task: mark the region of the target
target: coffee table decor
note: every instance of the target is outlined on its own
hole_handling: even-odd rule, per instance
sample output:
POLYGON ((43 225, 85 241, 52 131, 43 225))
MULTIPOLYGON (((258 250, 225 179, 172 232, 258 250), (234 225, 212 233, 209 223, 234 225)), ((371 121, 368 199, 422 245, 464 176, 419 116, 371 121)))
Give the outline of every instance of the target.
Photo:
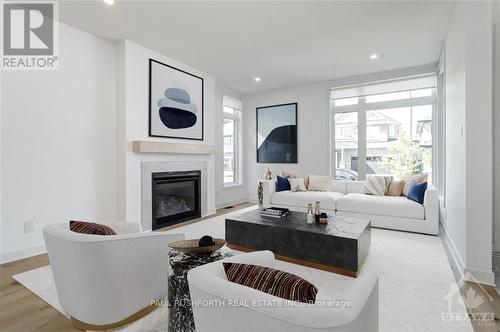
POLYGON ((222 239, 213 239, 213 244, 207 245, 200 245, 200 240, 204 240, 203 239, 196 239, 176 241, 169 244, 169 247, 177 251, 195 255, 202 254, 207 254, 217 250, 223 247, 226 242, 222 239))
POLYGON ((333 215, 329 216, 327 224, 306 224, 307 217, 306 213, 292 211, 283 219, 268 218, 261 216, 259 209, 240 214, 231 216, 225 219, 226 245, 232 249, 247 252, 259 250, 271 250, 278 259, 293 263, 354 277, 357 276, 368 254, 371 240, 371 232, 370 221, 333 215))

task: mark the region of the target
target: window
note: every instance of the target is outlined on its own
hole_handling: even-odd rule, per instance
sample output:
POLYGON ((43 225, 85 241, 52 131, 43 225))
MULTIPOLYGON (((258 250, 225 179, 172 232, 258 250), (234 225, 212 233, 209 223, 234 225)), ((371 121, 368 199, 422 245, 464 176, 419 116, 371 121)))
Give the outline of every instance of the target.
POLYGON ((432 75, 423 77, 387 82, 332 89, 331 96, 331 103, 334 137, 333 135, 332 171, 336 179, 347 180, 364 180, 367 174, 386 174, 401 178, 408 173, 429 173, 429 182, 432 182, 433 164, 433 117, 435 108, 436 84, 436 76, 432 75))
POLYGON ((223 161, 223 180, 224 186, 228 186, 240 184, 241 164, 241 117, 242 103, 240 100, 227 96, 223 96, 223 150, 224 154, 223 161))

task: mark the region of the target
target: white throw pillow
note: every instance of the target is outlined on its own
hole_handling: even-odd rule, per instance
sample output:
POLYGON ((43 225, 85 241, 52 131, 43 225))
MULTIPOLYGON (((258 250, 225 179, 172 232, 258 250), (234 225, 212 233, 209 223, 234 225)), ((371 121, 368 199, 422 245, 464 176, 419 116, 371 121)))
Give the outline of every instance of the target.
POLYGON ((289 179, 291 190, 292 192, 307 191, 307 189, 304 183, 304 178, 289 178, 288 181, 289 179))
POLYGON ((308 188, 309 178, 308 176, 303 176, 299 171, 298 173, 287 171, 280 171, 280 173, 282 177, 295 178, 303 178, 305 187, 308 188))
POLYGON ((393 178, 392 176, 384 176, 368 175, 366 180, 363 185, 360 192, 364 194, 367 194, 379 196, 384 196, 393 178))
POLYGON ((428 178, 428 174, 424 174, 416 175, 406 174, 403 179, 404 180, 404 184, 402 192, 403 196, 407 196, 410 188, 413 181, 417 184, 424 183, 422 182, 427 182, 428 178))
POLYGON ((309 183, 307 189, 310 191, 330 191, 332 181, 330 176, 323 176, 309 175, 309 183))

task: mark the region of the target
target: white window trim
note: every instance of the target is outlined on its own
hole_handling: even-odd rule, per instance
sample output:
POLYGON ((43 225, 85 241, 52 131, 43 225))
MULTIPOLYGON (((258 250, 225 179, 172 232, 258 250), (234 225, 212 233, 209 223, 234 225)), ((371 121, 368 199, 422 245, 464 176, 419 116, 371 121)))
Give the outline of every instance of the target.
MULTIPOLYGON (((330 154, 331 176, 335 179, 336 172, 335 114, 341 113, 358 112, 358 180, 362 181, 366 179, 366 162, 359 162, 366 159, 367 144, 366 139, 366 112, 373 110, 396 108, 410 107, 422 105, 432 105, 433 125, 434 129, 434 120, 436 115, 437 101, 436 95, 437 87, 432 90, 432 96, 398 100, 367 103, 365 102, 366 96, 358 96, 358 104, 341 106, 336 106, 332 103, 331 94, 329 94, 330 112, 330 127, 331 125, 330 145, 331 149, 330 154)), ((439 176, 442 174, 437 174, 434 168, 434 161, 436 158, 435 138, 433 136, 433 147, 432 151, 433 165, 433 174, 439 176)), ((433 181, 437 182, 435 178, 433 181)), ((331 88, 331 90, 336 88, 331 88)))
MULTIPOLYGON (((234 182, 224 182, 224 165, 222 168, 223 177, 222 175, 223 188, 227 189, 242 186, 241 175, 241 168, 242 148, 241 144, 242 138, 241 139, 242 131, 242 110, 233 109, 240 114, 234 114, 223 111, 223 119, 230 119, 234 121, 234 140, 233 144, 234 148, 233 152, 234 158, 234 182)), ((224 150, 224 140, 223 138, 222 147, 224 150)))

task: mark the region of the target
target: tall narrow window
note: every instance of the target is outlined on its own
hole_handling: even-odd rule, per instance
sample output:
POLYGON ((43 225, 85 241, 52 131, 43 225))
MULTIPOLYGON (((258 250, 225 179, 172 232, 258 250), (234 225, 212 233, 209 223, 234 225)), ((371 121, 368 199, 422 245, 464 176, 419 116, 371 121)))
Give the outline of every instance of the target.
POLYGON ((240 176, 241 172, 241 120, 242 102, 235 98, 227 96, 223 96, 223 143, 224 159, 223 172, 224 186, 230 186, 240 184, 241 180, 240 176))
POLYGON ((433 119, 435 110, 436 88, 436 75, 431 75, 422 77, 332 89, 331 96, 331 104, 334 136, 332 138, 332 159, 333 171, 337 179, 348 180, 364 180, 367 174, 377 174, 392 175, 401 179, 405 174, 427 173, 431 182, 433 173, 433 119))

